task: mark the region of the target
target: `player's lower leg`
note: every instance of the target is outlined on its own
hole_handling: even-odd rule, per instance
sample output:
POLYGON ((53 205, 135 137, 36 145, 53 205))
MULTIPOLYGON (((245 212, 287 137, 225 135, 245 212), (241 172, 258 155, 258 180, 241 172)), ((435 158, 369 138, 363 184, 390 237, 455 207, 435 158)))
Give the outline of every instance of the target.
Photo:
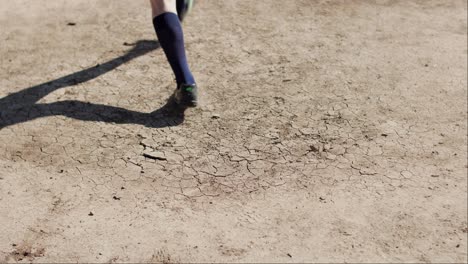
POLYGON ((175 96, 177 102, 187 106, 197 106, 197 89, 194 78, 189 68, 186 56, 184 42, 183 32, 180 20, 176 12, 176 0, 151 0, 151 4, 153 12, 153 22, 159 42, 164 51, 174 73, 176 78, 177 86, 177 90, 175 96))

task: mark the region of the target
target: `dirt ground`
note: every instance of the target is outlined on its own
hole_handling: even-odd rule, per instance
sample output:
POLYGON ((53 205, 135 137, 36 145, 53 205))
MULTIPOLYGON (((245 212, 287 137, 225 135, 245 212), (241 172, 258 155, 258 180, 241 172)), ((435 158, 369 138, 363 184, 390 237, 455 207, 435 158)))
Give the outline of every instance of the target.
POLYGON ((156 39, 147 1, 101 0, 14 0, 0 3, 0 262, 457 262, 467 262, 467 2, 463 0, 411 1, 376 0, 372 1, 250 0, 200 0, 184 24, 189 61, 199 84, 202 98, 202 107, 181 112, 167 102, 175 87, 174 79, 156 39))

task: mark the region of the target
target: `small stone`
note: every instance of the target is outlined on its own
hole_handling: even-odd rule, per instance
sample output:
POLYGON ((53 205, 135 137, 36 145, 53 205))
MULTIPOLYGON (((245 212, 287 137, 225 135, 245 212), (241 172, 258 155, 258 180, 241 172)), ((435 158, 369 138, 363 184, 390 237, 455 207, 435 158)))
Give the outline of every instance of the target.
POLYGON ((154 160, 166 161, 167 159, 164 153, 163 152, 155 151, 153 152, 144 153, 143 155, 146 159, 147 158, 154 160))
POLYGON ((319 147, 317 147, 313 145, 311 147, 310 145, 310 150, 313 152, 319 152, 319 147))
POLYGON ((333 145, 328 151, 333 154, 336 155, 343 155, 346 151, 346 150, 343 146, 337 145, 333 145))
POLYGON ((409 171, 402 171, 401 173, 400 171, 400 175, 406 179, 409 178, 410 178, 414 175, 409 171))
POLYGON ((314 132, 315 131, 311 128, 303 128, 298 130, 304 135, 312 135, 314 132))
POLYGON ((369 168, 364 168, 360 169, 359 173, 362 175, 376 175, 377 173, 377 172, 369 168))
POLYGON ((91 211, 88 215, 89 216, 93 216, 94 215, 91 211))

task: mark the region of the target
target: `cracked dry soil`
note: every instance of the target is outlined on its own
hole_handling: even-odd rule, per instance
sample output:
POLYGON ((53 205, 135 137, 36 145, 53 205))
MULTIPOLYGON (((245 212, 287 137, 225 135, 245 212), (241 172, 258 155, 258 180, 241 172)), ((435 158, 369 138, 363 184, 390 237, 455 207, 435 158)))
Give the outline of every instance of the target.
POLYGON ((183 112, 166 102, 175 86, 166 59, 155 38, 146 1, 38 1, 3 1, 0 7, 1 42, 0 49, 0 262, 397 262, 467 262, 467 37, 466 1, 388 1, 232 0, 200 1, 184 25, 189 61, 201 87, 202 107, 183 112))

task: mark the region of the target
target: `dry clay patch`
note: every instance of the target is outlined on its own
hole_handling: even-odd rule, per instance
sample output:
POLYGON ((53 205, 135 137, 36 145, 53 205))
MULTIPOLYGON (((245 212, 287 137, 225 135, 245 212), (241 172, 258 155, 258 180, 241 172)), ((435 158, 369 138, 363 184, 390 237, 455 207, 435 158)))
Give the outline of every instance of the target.
MULTIPOLYGON (((435 178, 447 176, 451 168, 444 168, 437 160, 437 155, 444 150, 438 147, 444 144, 438 141, 432 149, 422 147, 423 143, 417 141, 424 133, 412 133, 409 125, 387 122, 378 127, 353 116, 342 102, 336 103, 326 114, 307 119, 283 109, 290 107, 280 98, 250 98, 245 98, 245 115, 240 119, 228 119, 216 115, 204 114, 204 120, 189 122, 181 128, 166 128, 157 132, 141 127, 138 133, 110 124, 104 126, 108 129, 114 128, 114 133, 100 132, 74 137, 70 135, 53 138, 45 136, 22 136, 16 149, 8 145, 5 159, 25 162, 59 173, 74 174, 95 184, 118 187, 128 181, 146 181, 156 189, 163 189, 187 197, 216 196, 239 192, 246 194, 290 183, 313 183, 317 181, 329 184, 351 181, 367 186, 377 182, 385 189, 392 189, 404 183, 409 185, 434 182, 435 178), (197 127, 201 123, 210 128, 197 128, 187 137, 184 127, 197 127), (414 155, 425 157, 427 161, 419 164, 411 161, 414 155), (263 105, 278 104, 276 109, 263 111, 263 105)), ((90 124, 93 129, 103 129, 90 124)), ((309 112, 317 112, 312 107, 309 112)), ((313 114, 306 111, 304 115, 313 114)))
MULTIPOLYGON (((228 193, 257 191, 301 179, 322 179, 336 181, 354 179, 358 181, 383 181, 391 186, 423 174, 427 176, 445 174, 443 169, 435 168, 431 160, 417 165, 410 159, 423 151, 428 159, 440 152, 418 140, 424 133, 428 139, 434 136, 428 127, 418 127, 410 121, 386 121, 365 116, 365 111, 358 110, 362 100, 346 95, 351 101, 346 102, 344 98, 326 100, 310 98, 321 95, 311 94, 302 104, 319 104, 304 112, 278 93, 274 96, 254 97, 273 84, 283 82, 284 86, 297 87, 299 82, 305 81, 297 71, 314 70, 309 66, 289 61, 285 56, 262 58, 261 49, 251 49, 235 59, 244 61, 246 55, 252 62, 261 58, 274 65, 268 73, 262 66, 255 71, 243 70, 235 72, 234 76, 243 87, 251 85, 254 89, 251 96, 245 98, 226 95, 243 109, 239 120, 239 112, 228 112, 224 115, 204 113, 203 117, 194 117, 187 125, 151 131, 142 127, 139 134, 130 125, 122 129, 110 124, 94 124, 73 122, 74 126, 69 128, 66 120, 59 118, 48 118, 39 122, 44 128, 23 134, 16 129, 1 131, 7 135, 22 135, 18 142, 18 147, 7 146, 6 159, 26 162, 52 170, 84 175, 96 184, 146 179, 157 188, 161 186, 170 191, 190 197, 228 193), (36 136, 49 134, 50 125, 58 127, 58 134, 54 136, 36 136), (83 129, 93 131, 88 134, 77 131, 83 129), (186 132, 191 128, 196 132, 186 132), (92 177, 98 173, 101 177, 92 177), (258 87, 259 81, 264 86, 258 87)), ((212 102, 221 101, 215 107, 230 109, 225 97, 220 97, 218 92, 212 92, 212 102)), ((93 113, 82 111, 89 115, 99 115, 112 121, 113 112, 93 113)), ((106 78, 100 78, 94 82, 107 87, 106 78)), ((374 102, 370 106, 372 110, 380 102, 374 102)), ((87 105, 78 105, 77 110, 84 109, 87 105)), ((279 49, 281 45, 273 45, 269 48, 279 49)), ((146 87, 133 87, 143 92, 146 87)), ((307 87, 300 87, 300 91, 307 92, 307 87)), ((300 95, 296 95, 293 99, 296 104, 300 95)), ((35 124, 25 126, 25 132, 35 124)))

